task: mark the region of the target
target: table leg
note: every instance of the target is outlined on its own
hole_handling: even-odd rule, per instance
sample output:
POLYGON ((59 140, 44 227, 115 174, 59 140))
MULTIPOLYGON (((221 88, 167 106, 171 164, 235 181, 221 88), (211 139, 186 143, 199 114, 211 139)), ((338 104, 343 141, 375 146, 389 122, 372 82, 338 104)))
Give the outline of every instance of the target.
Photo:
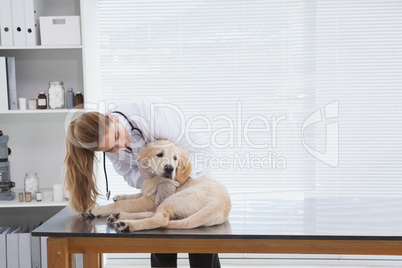
POLYGON ((74 254, 70 254, 69 256, 70 260, 69 264, 69 268, 75 268, 75 255, 74 254))
POLYGON ((68 239, 66 238, 61 238, 49 237, 47 240, 47 248, 48 264, 48 268, 70 268, 69 264, 70 260, 68 250, 68 239))
POLYGON ((103 257, 101 253, 84 253, 83 256, 83 267, 86 268, 103 268, 103 257))

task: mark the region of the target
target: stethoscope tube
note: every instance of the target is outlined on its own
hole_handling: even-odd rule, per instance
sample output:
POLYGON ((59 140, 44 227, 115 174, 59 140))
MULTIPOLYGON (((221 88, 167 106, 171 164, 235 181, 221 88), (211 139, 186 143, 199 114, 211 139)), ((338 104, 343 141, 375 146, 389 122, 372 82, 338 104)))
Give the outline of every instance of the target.
POLYGON ((103 164, 104 172, 106 183, 106 196, 108 201, 110 198, 111 192, 109 191, 108 182, 107 174, 106 169, 106 154, 107 153, 103 152, 103 164))
MULTIPOLYGON (((107 174, 106 169, 106 154, 107 153, 103 152, 103 162, 104 172, 106 183, 106 196, 108 201, 110 198, 111 192, 109 191, 107 174)), ((128 119, 126 115, 119 111, 114 111, 111 113, 117 113, 121 115, 127 120, 131 127, 131 131, 137 130, 139 132, 139 136, 145 141, 144 135, 143 134, 141 130, 133 126, 133 125, 129 119, 128 119)))

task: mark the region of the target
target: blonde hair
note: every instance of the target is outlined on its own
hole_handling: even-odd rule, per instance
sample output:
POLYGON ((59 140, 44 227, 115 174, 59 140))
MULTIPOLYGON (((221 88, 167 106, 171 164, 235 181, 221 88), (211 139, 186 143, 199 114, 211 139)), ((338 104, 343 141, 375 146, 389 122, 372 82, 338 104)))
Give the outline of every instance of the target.
POLYGON ((64 179, 65 188, 70 191, 70 204, 75 211, 82 214, 89 209, 96 205, 96 198, 100 194, 96 184, 96 180, 94 172, 94 166, 95 152, 98 148, 99 142, 104 136, 110 124, 111 119, 104 115, 96 112, 88 112, 83 114, 69 123, 66 135, 66 154, 64 164, 66 167, 66 173, 64 179))

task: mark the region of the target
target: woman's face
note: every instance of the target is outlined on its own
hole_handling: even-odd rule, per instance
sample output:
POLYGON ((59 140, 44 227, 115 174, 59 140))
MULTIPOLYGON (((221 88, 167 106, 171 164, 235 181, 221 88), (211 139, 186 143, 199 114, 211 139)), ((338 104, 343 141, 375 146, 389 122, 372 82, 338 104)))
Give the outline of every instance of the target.
POLYGON ((128 132, 125 128, 117 119, 112 116, 107 116, 110 117, 112 121, 108 128, 106 128, 106 132, 103 138, 101 139, 98 150, 100 151, 113 153, 118 151, 119 149, 128 147, 130 144, 131 140, 130 136, 128 132))

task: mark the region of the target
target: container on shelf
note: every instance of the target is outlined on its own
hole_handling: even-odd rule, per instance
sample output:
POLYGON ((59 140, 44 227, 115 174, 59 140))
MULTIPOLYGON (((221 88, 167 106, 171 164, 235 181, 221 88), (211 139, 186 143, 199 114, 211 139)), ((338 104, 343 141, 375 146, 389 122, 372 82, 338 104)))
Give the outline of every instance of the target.
POLYGON ((41 42, 43 46, 56 45, 81 45, 80 16, 39 16, 40 30, 41 42))
POLYGON ((67 88, 66 99, 66 107, 67 109, 71 109, 74 108, 75 104, 75 95, 72 88, 67 88))
POLYGON ((38 98, 37 109, 47 109, 47 99, 46 95, 44 91, 40 91, 42 92, 39 92, 38 98))
POLYGON ((62 81, 51 81, 49 82, 48 95, 48 104, 50 109, 63 109, 65 106, 65 90, 62 81))
POLYGON ((64 194, 63 185, 59 184, 55 184, 57 185, 53 185, 53 201, 56 202, 60 202, 64 201, 64 194))
POLYGON ((37 109, 37 105, 38 105, 37 99, 30 99, 28 104, 29 108, 29 110, 33 110, 37 109))
POLYGON ((25 202, 31 202, 32 200, 32 193, 30 192, 26 192, 25 195, 25 202))
POLYGON ((77 91, 76 95, 75 96, 75 104, 77 109, 81 109, 84 108, 84 102, 83 95, 81 91, 77 91))
POLYGON ((39 191, 39 179, 37 175, 37 173, 29 172, 28 174, 27 172, 24 181, 24 187, 25 193, 31 193, 33 199, 36 199, 37 192, 39 191))

